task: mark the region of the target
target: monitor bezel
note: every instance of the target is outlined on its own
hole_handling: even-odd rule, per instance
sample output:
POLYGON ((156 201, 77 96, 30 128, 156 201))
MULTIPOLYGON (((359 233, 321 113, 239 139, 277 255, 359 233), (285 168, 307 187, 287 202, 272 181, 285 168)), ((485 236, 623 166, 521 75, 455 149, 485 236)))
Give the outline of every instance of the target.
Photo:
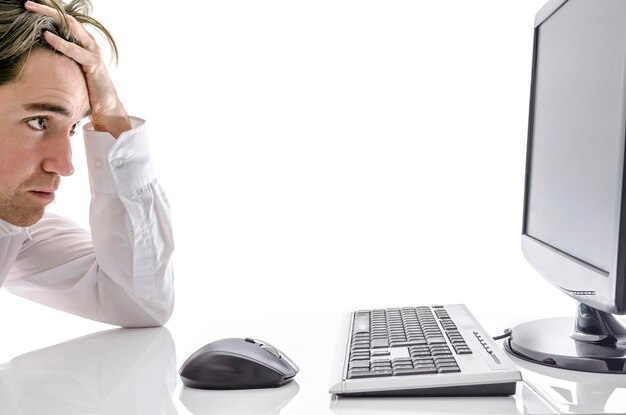
POLYGON ((626 176, 626 163, 624 163, 624 145, 621 150, 622 172, 618 185, 621 189, 621 204, 617 210, 615 219, 619 226, 614 235, 610 269, 606 271, 589 264, 527 234, 527 227, 529 200, 529 191, 532 159, 537 61, 540 26, 570 0, 550 0, 536 15, 535 21, 529 114, 526 162, 522 238, 522 250, 527 260, 541 275, 568 295, 583 303, 600 310, 615 314, 626 314, 626 181, 622 179, 626 176))

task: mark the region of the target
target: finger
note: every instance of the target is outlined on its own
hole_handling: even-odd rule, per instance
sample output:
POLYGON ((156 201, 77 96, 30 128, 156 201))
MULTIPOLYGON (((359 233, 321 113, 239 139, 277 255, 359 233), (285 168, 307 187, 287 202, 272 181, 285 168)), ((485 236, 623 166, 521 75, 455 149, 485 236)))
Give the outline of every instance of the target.
MULTIPOLYGON (((95 40, 75 18, 71 16, 66 16, 70 27, 70 33, 74 36, 81 46, 89 50, 94 51, 96 50, 97 44, 95 40)), ((30 1, 25 2, 25 8, 30 12, 42 14, 53 18, 59 25, 63 18, 58 10, 48 6, 30 1)))
POLYGON ((71 42, 69 42, 62 38, 48 31, 44 31, 44 38, 48 44, 50 44, 53 48, 87 68, 92 68, 96 67, 100 60, 97 55, 71 42))

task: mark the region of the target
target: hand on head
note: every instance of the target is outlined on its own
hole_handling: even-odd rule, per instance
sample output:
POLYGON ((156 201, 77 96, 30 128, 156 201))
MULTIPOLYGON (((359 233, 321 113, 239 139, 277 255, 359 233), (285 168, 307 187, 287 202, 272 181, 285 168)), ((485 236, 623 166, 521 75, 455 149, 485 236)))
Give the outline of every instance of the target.
POLYGON ((56 50, 77 62, 82 68, 85 75, 91 108, 91 113, 90 117, 95 129, 101 131, 107 131, 117 138, 123 132, 131 128, 129 119, 113 85, 103 60, 100 48, 93 37, 76 18, 70 15, 62 15, 57 9, 31 1, 27 1, 24 6, 30 12, 43 14, 52 18, 59 24, 63 24, 63 19, 66 19, 70 34, 76 39, 77 43, 70 42, 55 34, 48 31, 44 32, 44 40, 56 50))

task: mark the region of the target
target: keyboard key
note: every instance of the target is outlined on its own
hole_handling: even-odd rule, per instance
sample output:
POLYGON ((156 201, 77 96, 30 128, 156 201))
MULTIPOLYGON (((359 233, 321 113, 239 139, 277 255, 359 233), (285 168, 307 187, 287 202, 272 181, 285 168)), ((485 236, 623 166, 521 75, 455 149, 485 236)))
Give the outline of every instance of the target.
POLYGON ((456 364, 457 363, 454 357, 435 357, 433 360, 434 362, 439 364, 446 363, 452 363, 456 364))
POLYGON ((428 358, 433 356, 430 353, 430 351, 417 351, 415 352, 411 352, 410 354, 412 358, 428 358))
POLYGON ((411 346, 423 344, 424 342, 420 340, 410 340, 409 338, 409 340, 397 342, 392 343, 392 346, 398 347, 403 346, 411 346))
POLYGON ((380 360, 375 360, 371 362, 372 367, 384 366, 388 366, 391 367, 391 361, 387 359, 378 359, 380 360))
POLYGON ((412 368, 402 368, 400 369, 394 369, 393 372, 393 376, 413 375, 421 373, 417 370, 412 368))
POLYGON ((416 374, 437 374, 437 373, 436 369, 432 368, 420 368, 418 369, 413 369, 417 372, 419 372, 416 374))
POLYGON ((364 357, 368 359, 370 358, 370 355, 369 350, 364 350, 366 351, 356 351, 350 354, 350 356, 351 358, 356 357, 364 357))
POLYGON ((441 367, 437 369, 437 373, 452 373, 459 372, 461 371, 459 367, 457 366, 453 367, 441 367))
POLYGON ((357 314, 354 319, 354 322, 353 333, 369 333, 370 329, 370 322, 369 315, 367 314, 357 314))
POLYGON ((365 367, 363 368, 357 368, 349 369, 349 372, 355 373, 356 372, 369 372, 370 370, 369 368, 365 367))
POLYGON ((445 338, 441 337, 430 337, 429 339, 428 335, 426 339, 428 345, 435 344, 446 344, 445 338))
POLYGON ((415 358, 413 359, 412 360, 414 365, 421 364, 432 364, 434 363, 433 358, 415 358))
POLYGON ((369 342, 363 342, 359 343, 353 344, 351 350, 360 350, 365 349, 369 350, 370 346, 369 342))
POLYGON ((392 365, 394 366, 403 365, 407 365, 411 367, 413 367, 412 359, 410 358, 398 358, 392 360, 392 365))
POLYGON ((436 372, 437 368, 436 369, 436 365, 432 364, 417 364, 419 365, 414 365, 414 368, 417 369, 430 370, 436 372))
POLYGON ((380 377, 389 376, 393 375, 391 370, 389 371, 370 371, 364 372, 360 371, 354 372, 349 372, 348 374, 348 378, 350 379, 359 378, 380 377))
POLYGON ((371 342, 371 347, 372 349, 379 348, 385 348, 389 347, 389 341, 385 338, 383 339, 373 339, 371 342))
POLYGON ((368 361, 362 361, 358 360, 349 363, 349 370, 357 368, 365 368, 369 369, 370 367, 370 362, 368 361))
POLYGON ((428 346, 431 351, 438 350, 444 350, 448 351, 450 350, 447 344, 433 344, 428 346))

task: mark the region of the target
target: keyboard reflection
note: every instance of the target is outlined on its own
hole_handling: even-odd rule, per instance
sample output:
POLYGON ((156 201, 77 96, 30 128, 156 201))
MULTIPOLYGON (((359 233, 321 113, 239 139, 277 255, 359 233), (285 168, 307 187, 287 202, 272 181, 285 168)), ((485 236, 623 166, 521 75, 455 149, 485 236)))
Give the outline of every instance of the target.
POLYGON ((344 415, 395 414, 399 415, 410 414, 445 414, 449 415, 456 414, 482 414, 486 415, 493 414, 519 414, 515 398, 511 396, 501 397, 433 397, 385 398, 365 398, 343 397, 332 396, 330 408, 335 414, 344 415))

